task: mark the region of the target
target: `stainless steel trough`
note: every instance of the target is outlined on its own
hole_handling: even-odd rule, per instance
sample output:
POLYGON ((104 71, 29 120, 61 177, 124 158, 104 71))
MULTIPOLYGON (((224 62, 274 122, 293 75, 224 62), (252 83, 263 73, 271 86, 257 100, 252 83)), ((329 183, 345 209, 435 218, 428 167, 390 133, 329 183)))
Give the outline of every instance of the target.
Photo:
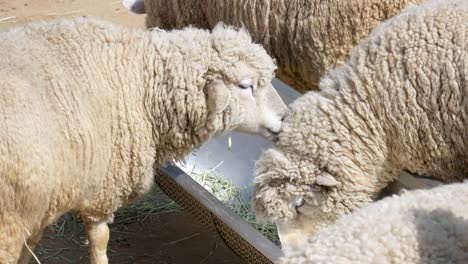
POLYGON ((207 227, 211 231, 218 233, 228 246, 238 255, 248 263, 273 263, 281 257, 281 249, 270 241, 234 212, 217 199, 194 180, 187 174, 179 168, 175 166, 169 166, 165 168, 158 168, 155 180, 163 192, 183 207, 188 212, 207 227))

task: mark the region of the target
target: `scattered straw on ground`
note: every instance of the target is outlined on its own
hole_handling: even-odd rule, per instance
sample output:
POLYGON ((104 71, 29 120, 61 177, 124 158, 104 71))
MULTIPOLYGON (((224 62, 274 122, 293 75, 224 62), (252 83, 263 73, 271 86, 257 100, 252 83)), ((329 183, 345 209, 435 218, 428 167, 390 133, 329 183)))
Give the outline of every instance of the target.
MULTIPOLYGON (((47 260, 56 259, 60 259, 65 263, 75 263, 64 257, 63 253, 69 250, 75 250, 80 247, 87 247, 86 235, 84 225, 80 217, 73 213, 67 213, 59 218, 56 223, 49 227, 53 232, 49 236, 62 240, 67 241, 66 246, 48 246, 39 244, 35 251, 35 253, 42 263, 47 263, 47 260)), ((136 222, 141 223, 151 216, 167 213, 182 212, 182 208, 177 204, 161 192, 160 188, 154 187, 149 193, 136 202, 120 209, 115 214, 114 225, 110 225, 110 233, 117 233, 133 234, 120 229, 121 225, 136 222)), ((108 255, 111 256, 117 253, 108 248, 108 255)), ((87 260, 88 256, 84 254, 83 258, 87 260)))

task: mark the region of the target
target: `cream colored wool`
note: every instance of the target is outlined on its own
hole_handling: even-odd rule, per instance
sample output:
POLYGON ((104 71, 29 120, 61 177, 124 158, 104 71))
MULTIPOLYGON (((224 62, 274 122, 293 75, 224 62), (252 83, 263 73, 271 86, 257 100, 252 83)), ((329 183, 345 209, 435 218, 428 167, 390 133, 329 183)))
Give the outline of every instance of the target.
POLYGON ((217 23, 221 21, 227 24, 238 26, 244 25, 256 41, 262 44, 277 61, 279 68, 277 77, 299 91, 304 92, 317 89, 320 77, 328 71, 345 62, 351 49, 363 39, 378 25, 383 21, 393 16, 411 3, 421 2, 421 0, 283 0, 168 0, 134 0, 123 0, 124 4, 135 13, 146 13, 146 27, 151 28, 172 29, 192 25, 205 28, 211 28, 217 23))
POLYGON ((220 25, 211 32, 190 28, 170 32, 130 30, 102 21, 81 18, 70 20, 31 24, 0 33, 0 170, 0 263, 16 263, 23 249, 22 262, 27 263, 27 252, 23 245, 26 239, 31 248, 39 240, 43 230, 63 213, 72 210, 81 214, 87 224, 93 263, 107 263, 105 252, 108 234, 107 223, 112 221, 114 211, 148 191, 153 183, 154 166, 183 159, 185 155, 211 137, 230 129, 239 129, 268 136, 280 129, 282 116, 286 108, 271 84, 275 64, 262 47, 253 43, 248 33, 220 25), (239 82, 246 78, 253 83, 248 87, 239 87, 239 82))
POLYGON ((339 263, 374 263, 378 264, 393 263, 409 264, 414 263, 436 264, 459 263, 468 263, 468 183, 461 184, 451 184, 428 190, 418 190, 406 192, 399 196, 389 197, 340 218, 332 225, 323 230, 304 244, 300 255, 287 257, 281 260, 280 264, 339 263))
POLYGON ((424 176, 432 176, 444 182, 456 182, 468 178, 468 0, 433 0, 410 8, 380 26, 364 41, 353 50, 348 63, 332 71, 320 81, 320 92, 310 92, 295 101, 286 117, 276 147, 265 152, 256 165, 256 177, 254 181, 254 207, 258 216, 278 223, 280 237, 285 248, 295 249, 306 239, 339 217, 373 201, 382 189, 397 178, 403 170, 424 176), (300 208, 294 208, 302 196, 306 203, 300 208))

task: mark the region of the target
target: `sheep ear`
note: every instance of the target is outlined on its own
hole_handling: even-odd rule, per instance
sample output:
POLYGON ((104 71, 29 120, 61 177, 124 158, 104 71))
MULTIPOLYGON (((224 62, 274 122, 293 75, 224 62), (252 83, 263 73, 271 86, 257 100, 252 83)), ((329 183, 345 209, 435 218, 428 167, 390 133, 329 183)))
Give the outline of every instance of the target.
POLYGON ((208 109, 214 113, 221 113, 226 109, 229 104, 230 100, 230 93, 228 89, 224 83, 222 79, 216 79, 207 84, 206 90, 208 109))
POLYGON ((332 175, 326 172, 322 172, 317 176, 316 183, 316 184, 330 187, 339 186, 340 184, 332 175))
POLYGON ((123 0, 122 3, 128 10, 134 13, 139 14, 144 14, 146 13, 144 4, 144 0, 123 0))

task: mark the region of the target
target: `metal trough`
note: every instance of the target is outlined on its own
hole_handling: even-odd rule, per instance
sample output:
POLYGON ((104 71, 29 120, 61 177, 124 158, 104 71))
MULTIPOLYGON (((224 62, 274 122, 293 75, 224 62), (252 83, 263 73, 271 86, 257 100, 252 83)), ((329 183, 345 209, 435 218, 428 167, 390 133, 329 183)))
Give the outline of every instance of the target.
POLYGON ((282 255, 281 249, 270 241, 234 212, 217 199, 183 171, 175 165, 157 169, 155 180, 163 192, 178 203, 211 231, 218 233, 229 247, 238 255, 248 263, 275 263, 282 255))

